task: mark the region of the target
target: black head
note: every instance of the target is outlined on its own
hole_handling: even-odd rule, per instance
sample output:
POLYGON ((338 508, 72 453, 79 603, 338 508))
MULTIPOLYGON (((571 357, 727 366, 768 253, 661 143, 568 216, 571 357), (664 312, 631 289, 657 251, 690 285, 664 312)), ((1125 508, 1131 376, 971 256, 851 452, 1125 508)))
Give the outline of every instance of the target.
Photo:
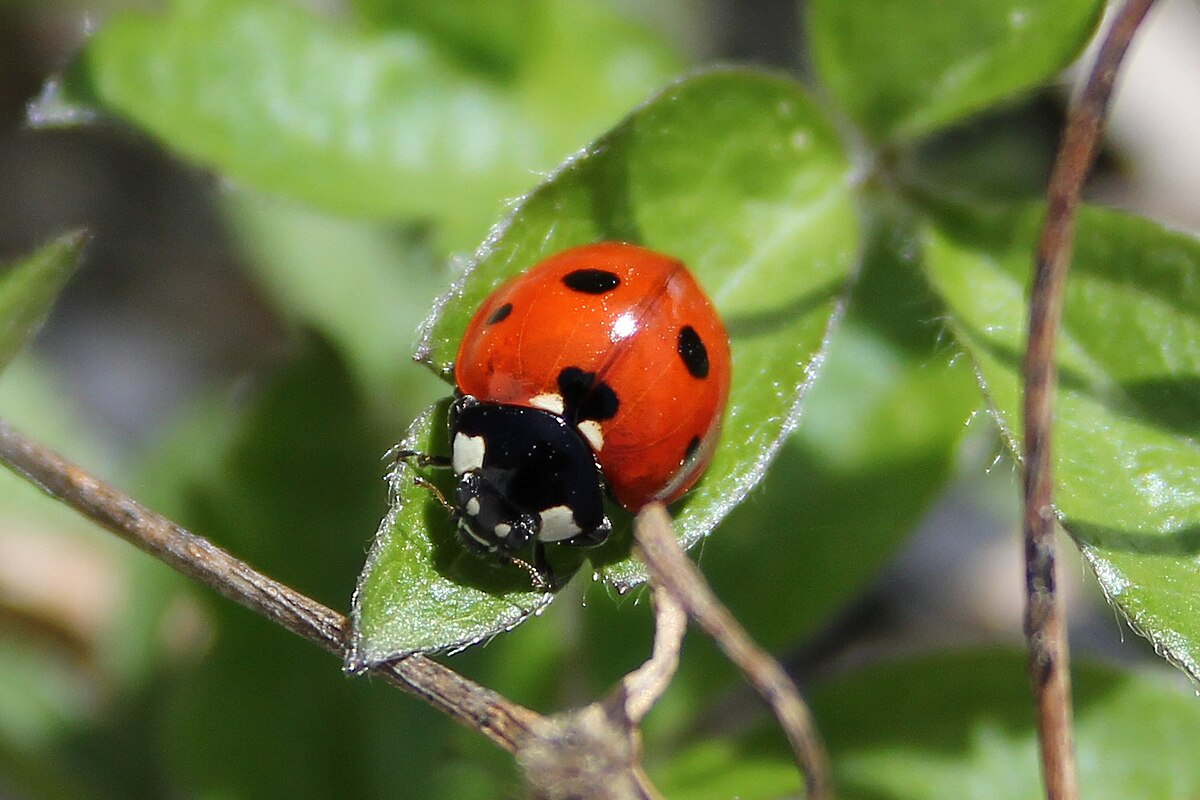
POLYGON ((481 402, 467 395, 456 400, 451 410, 452 463, 459 480, 454 499, 460 535, 470 548, 512 558, 530 542, 593 545, 603 542, 612 530, 603 507, 603 476, 594 454, 582 436, 559 415, 539 408, 481 402))

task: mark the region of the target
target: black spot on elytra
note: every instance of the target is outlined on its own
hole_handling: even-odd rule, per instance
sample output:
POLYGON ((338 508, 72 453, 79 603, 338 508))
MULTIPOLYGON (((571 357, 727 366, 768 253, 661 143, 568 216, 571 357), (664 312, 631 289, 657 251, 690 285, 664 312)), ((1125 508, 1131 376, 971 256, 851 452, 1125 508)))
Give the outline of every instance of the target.
POLYGON ((688 372, 694 377, 700 379, 706 378, 709 372, 709 361, 706 347, 694 328, 689 325, 682 328, 678 334, 677 350, 688 372))
POLYGON ((614 417, 619 407, 618 396, 606 382, 596 380, 596 373, 586 372, 577 367, 567 367, 560 372, 557 380, 559 391, 564 401, 564 416, 574 423, 586 420, 604 421, 614 417))
POLYGON ((610 271, 597 269, 579 269, 566 274, 562 279, 564 284, 573 290, 584 293, 598 295, 614 290, 620 283, 620 278, 614 273, 610 271))
POLYGON ((684 463, 690 462, 696 454, 701 444, 701 438, 698 436, 694 436, 688 444, 685 452, 684 463))
POLYGON ((513 307, 512 303, 506 303, 499 307, 487 318, 486 323, 489 325, 499 323, 508 317, 512 311, 513 307))

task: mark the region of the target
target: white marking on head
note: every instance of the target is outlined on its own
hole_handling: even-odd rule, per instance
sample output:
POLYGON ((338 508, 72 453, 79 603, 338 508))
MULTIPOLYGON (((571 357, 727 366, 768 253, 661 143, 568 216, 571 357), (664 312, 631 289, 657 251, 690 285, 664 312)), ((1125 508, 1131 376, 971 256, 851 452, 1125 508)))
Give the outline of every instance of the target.
POLYGON ((467 502, 464 509, 469 516, 477 516, 481 509, 480 503, 478 497, 470 497, 467 502))
POLYGON ((452 448, 452 465, 456 474, 461 474, 482 468, 486 446, 483 436, 471 437, 459 431, 455 437, 452 448))
POLYGON ((494 532, 497 538, 503 539, 507 539, 512 529, 512 526, 506 523, 499 523, 494 527, 494 532))
POLYGON ((598 453, 603 449, 604 444, 604 440, 601 426, 599 422, 594 420, 583 420, 576 426, 579 431, 589 443, 594 451, 598 453))
POLYGON ((540 513, 541 527, 538 537, 541 541, 552 542, 559 541, 571 538, 583 531, 575 522, 572 510, 567 505, 559 505, 544 510, 540 513))
POLYGON ((529 399, 529 404, 534 407, 559 415, 563 415, 565 407, 562 395, 551 393, 535 395, 529 399))
POLYGON ((488 551, 491 552, 496 550, 496 543, 485 538, 479 534, 464 520, 460 520, 458 527, 460 532, 476 542, 488 551))

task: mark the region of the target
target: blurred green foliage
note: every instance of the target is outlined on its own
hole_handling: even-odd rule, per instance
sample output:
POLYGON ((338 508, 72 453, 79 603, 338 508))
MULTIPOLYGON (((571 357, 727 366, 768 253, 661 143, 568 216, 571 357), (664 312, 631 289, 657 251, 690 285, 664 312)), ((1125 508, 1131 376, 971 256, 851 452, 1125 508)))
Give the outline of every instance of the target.
MULTIPOLYGON (((970 3, 951 15, 932 2, 879 7, 864 0, 811 0, 806 12, 817 86, 749 69, 693 73, 660 33, 596 0, 357 0, 326 16, 286 0, 175 0, 158 9, 114 12, 86 43, 43 111, 79 105, 123 124, 232 184, 215 198, 256 285, 293 334, 293 354, 237 400, 217 388, 181 411, 169 437, 143 464, 102 464, 35 362, 17 359, 0 385, 0 411, 266 572, 343 611, 388 500, 380 456, 409 427, 433 447, 442 428, 420 413, 450 390, 441 380, 467 314, 491 286, 557 248, 603 236, 642 241, 685 258, 710 289, 733 333, 737 382, 726 438, 709 477, 679 509, 688 543, 701 539, 702 568, 748 629, 778 653, 803 646, 863 591, 960 471, 984 466, 962 449, 967 417, 986 406, 1014 453, 1023 308, 1040 188, 1052 150, 1041 91, 1087 44, 1102 5, 1092 0, 970 3), (471 250, 491 232, 468 269, 449 255, 471 250), (433 374, 410 363, 418 345, 433 374)), ((0 594, 0 795, 36 798, 498 797, 517 793, 517 774, 505 755, 408 696, 340 673, 335 660, 97 533, 3 475, 3 523, 47 543, 90 548, 86 569, 63 584, 105 589, 98 619, 82 629, 19 624, 18 605, 0 594)), ((1059 490, 1065 522, 1115 603, 1168 658, 1198 678, 1196 621, 1200 375, 1200 255, 1195 241, 1126 214, 1085 210, 1061 357, 1059 490)), ((814 689, 816 709, 846 798, 1036 797, 1038 789, 1032 722, 1019 655, 992 652, 931 657, 852 671, 814 689)), ((591 699, 649 653, 648 603, 633 565, 615 553, 596 582, 578 581, 535 622, 491 638, 515 621, 487 563, 472 562, 485 603, 425 603, 430 648, 482 637, 491 641, 452 658, 454 668, 542 712, 591 699)), ((712 716, 739 699, 736 678, 710 645, 690 642, 675 684, 647 723, 646 763, 669 797, 778 797, 799 787, 779 736, 757 717, 713 731, 712 716)), ((1182 797, 1200 792, 1200 768, 1187 750, 1200 713, 1178 690, 1146 674, 1083 666, 1078 673, 1080 771, 1088 797, 1182 797)), ((77 258, 78 240, 67 236, 0 273, 0 352, 6 359, 26 344, 77 258)), ((363 584, 377 656, 398 648, 394 594, 460 589, 430 547, 411 546, 392 561, 409 584, 363 584)), ((418 546, 444 522, 430 499, 416 495, 383 534, 418 546)))

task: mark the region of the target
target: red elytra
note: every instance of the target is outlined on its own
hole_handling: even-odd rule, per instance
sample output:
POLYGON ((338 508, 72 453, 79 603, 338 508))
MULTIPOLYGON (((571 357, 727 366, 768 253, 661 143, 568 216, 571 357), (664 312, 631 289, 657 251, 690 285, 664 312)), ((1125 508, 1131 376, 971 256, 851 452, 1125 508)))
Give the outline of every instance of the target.
POLYGON ((680 260, 626 243, 602 242, 562 251, 498 287, 478 308, 467 329, 456 358, 455 373, 458 390, 486 402, 533 407, 564 413, 592 445, 612 494, 624 507, 635 512, 653 499, 670 503, 691 488, 706 468, 715 447, 729 391, 731 359, 727 333, 710 300, 680 260))

